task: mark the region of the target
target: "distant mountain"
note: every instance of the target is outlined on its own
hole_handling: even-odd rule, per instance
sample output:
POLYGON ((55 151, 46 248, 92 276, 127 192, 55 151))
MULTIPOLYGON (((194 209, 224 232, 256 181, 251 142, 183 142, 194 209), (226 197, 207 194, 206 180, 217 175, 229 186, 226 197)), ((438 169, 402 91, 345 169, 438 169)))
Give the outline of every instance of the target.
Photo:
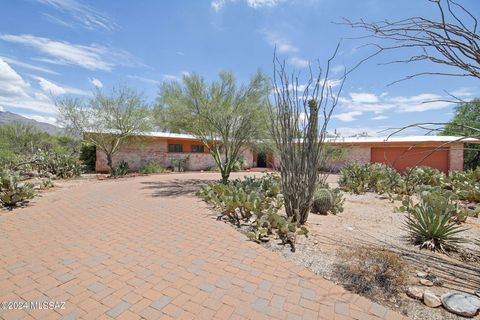
POLYGON ((64 131, 62 128, 46 123, 27 118, 17 114, 11 112, 5 111, 6 112, 0 111, 0 125, 16 123, 26 124, 31 125, 38 129, 38 130, 46 132, 52 135, 62 134, 64 131))

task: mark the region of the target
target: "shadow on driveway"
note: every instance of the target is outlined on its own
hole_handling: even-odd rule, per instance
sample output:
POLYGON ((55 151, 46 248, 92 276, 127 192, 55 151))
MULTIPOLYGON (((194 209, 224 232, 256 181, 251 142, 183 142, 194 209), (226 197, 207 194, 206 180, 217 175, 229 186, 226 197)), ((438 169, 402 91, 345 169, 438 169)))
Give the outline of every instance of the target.
POLYGON ((141 182, 145 186, 141 189, 151 189, 153 197, 167 197, 190 196, 194 196, 197 190, 202 186, 208 183, 216 180, 198 179, 173 179, 175 180, 163 181, 151 181, 141 182))

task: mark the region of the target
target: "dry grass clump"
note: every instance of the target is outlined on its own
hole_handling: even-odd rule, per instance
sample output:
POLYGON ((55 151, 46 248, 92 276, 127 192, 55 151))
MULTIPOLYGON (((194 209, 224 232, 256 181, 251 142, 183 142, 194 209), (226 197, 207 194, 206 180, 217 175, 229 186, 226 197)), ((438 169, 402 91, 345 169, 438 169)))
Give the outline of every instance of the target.
POLYGON ((391 251, 374 248, 360 247, 355 249, 344 250, 339 253, 339 260, 336 265, 335 275, 342 284, 348 289, 357 293, 377 298, 382 297, 386 300, 390 300, 403 291, 407 281, 407 267, 401 256, 391 251))

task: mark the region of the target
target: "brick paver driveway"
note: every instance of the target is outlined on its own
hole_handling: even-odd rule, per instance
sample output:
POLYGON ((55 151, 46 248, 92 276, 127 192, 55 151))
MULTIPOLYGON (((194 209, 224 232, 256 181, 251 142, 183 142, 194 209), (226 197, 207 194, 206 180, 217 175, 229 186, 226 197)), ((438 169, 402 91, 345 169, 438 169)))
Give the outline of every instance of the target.
POLYGON ((0 317, 6 319, 98 319, 102 318, 127 319, 213 319, 241 318, 262 319, 280 318, 285 319, 397 319, 399 315, 366 299, 350 293, 252 242, 226 224, 216 221, 213 214, 192 192, 203 180, 217 178, 218 173, 163 175, 122 179, 115 181, 92 181, 46 193, 26 208, 0 213, 0 301, 66 301, 63 310, 0 311, 0 317))

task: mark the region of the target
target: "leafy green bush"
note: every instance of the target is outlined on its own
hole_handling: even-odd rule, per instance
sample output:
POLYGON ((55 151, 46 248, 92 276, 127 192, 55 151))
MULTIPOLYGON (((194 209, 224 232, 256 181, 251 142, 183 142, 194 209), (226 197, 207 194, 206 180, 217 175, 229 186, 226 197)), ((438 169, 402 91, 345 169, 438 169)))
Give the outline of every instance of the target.
POLYGON ((81 166, 80 161, 70 155, 62 153, 58 153, 53 151, 48 151, 44 152, 40 152, 36 155, 35 159, 34 166, 42 176, 46 173, 61 178, 69 178, 79 176, 81 173, 81 166))
POLYGON ((157 163, 152 161, 147 163, 138 171, 141 173, 145 174, 162 173, 166 171, 165 168, 164 168, 157 163))
POLYGON ((407 216, 405 225, 409 233, 410 240, 415 244, 420 245, 420 248, 426 248, 435 251, 444 251, 455 249, 459 243, 466 241, 457 234, 465 230, 457 225, 449 211, 448 206, 439 209, 439 206, 434 206, 427 201, 423 201, 412 208, 412 213, 407 216))
POLYGON ((122 176, 126 175, 129 171, 129 167, 128 163, 124 160, 122 160, 116 165, 114 173, 115 176, 122 176))
POLYGON ((30 199, 32 199, 35 195, 34 189, 32 184, 21 182, 20 176, 16 173, 12 172, 2 172, 0 175, 0 203, 7 207, 12 207, 25 202, 30 199))
POLYGON ((408 277, 407 269, 407 265, 399 255, 390 251, 371 248, 360 247, 354 249, 341 251, 339 255, 339 261, 336 266, 335 273, 338 278, 348 289, 358 293, 377 298, 381 296, 388 299, 397 295, 402 292, 406 285, 408 277))

